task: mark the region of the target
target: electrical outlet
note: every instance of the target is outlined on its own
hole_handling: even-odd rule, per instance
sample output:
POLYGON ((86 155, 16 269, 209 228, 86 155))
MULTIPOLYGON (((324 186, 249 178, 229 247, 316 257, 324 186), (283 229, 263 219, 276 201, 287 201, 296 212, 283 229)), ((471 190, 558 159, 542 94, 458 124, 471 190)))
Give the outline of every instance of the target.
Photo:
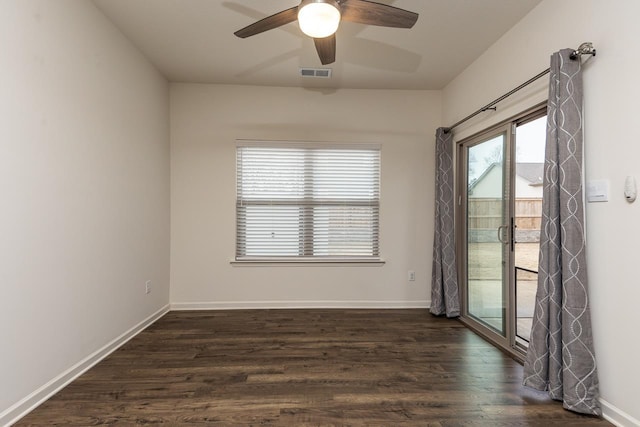
POLYGON ((147 280, 145 283, 145 292, 146 294, 150 294, 151 292, 151 280, 147 280))
POLYGON ((408 280, 411 281, 415 281, 415 271, 408 271, 408 280))

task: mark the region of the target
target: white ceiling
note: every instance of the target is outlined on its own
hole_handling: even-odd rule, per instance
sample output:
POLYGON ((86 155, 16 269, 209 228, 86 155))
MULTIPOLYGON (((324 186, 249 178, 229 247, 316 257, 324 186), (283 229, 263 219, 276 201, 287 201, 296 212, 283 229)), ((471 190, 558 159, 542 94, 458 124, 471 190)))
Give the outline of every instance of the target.
POLYGON ((325 67, 334 69, 331 80, 299 77, 299 67, 321 67, 312 39, 304 36, 295 22, 246 39, 237 38, 233 32, 258 20, 298 4, 299 0, 93 0, 99 8, 123 32, 170 81, 179 82, 344 88, 415 89, 441 89, 478 57, 501 36, 542 0, 377 0, 421 14, 416 24, 411 30, 368 26, 343 21, 337 33, 337 49, 336 62, 325 67))

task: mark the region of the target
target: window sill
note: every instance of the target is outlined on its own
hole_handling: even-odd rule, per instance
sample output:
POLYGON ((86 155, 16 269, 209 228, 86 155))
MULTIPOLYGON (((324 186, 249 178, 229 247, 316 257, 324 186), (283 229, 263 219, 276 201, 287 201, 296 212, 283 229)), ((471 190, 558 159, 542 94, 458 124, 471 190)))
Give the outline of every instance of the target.
POLYGON ((253 259, 233 260, 229 263, 233 266, 242 267, 246 266, 250 267, 273 266, 286 266, 298 267, 305 266, 381 266, 385 264, 385 261, 381 259, 346 259, 330 258, 328 259, 253 259))

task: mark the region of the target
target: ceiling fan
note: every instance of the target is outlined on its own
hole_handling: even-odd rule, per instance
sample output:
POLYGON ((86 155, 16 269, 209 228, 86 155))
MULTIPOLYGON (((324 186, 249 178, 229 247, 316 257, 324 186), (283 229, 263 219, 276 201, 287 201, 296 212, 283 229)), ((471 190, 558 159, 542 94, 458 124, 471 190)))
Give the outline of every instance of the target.
POLYGON ((321 63, 325 65, 335 62, 336 46, 336 38, 335 34, 341 20, 370 25, 399 28, 412 28, 418 19, 419 14, 388 5, 366 0, 302 0, 299 5, 282 11, 267 17, 239 30, 234 33, 237 37, 246 38, 267 31, 298 20, 301 30, 307 35, 313 38, 321 63))

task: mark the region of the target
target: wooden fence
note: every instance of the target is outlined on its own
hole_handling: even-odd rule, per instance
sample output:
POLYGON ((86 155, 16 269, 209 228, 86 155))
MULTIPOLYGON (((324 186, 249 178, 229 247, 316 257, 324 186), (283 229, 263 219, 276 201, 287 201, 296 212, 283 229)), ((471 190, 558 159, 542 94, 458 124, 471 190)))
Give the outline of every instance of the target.
MULTIPOLYGON (((503 225, 501 217, 502 207, 502 200, 489 198, 468 198, 468 229, 496 229, 501 225, 503 225)), ((535 198, 521 198, 515 200, 515 207, 516 227, 520 230, 539 230, 541 225, 542 203, 542 199, 535 198)))

